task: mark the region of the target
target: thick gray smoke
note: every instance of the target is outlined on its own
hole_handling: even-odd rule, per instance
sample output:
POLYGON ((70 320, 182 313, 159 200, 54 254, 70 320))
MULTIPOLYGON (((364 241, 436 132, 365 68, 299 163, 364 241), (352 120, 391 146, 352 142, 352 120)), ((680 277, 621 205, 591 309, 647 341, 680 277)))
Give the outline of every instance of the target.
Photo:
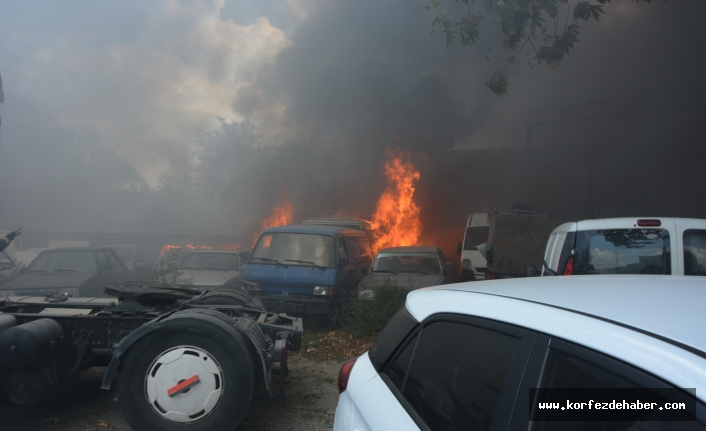
MULTIPOLYGON (((0 220, 5 224, 27 225, 43 230, 228 232, 249 237, 286 192, 294 205, 294 220, 335 214, 369 217, 384 186, 385 148, 396 147, 407 150, 423 174, 416 191, 424 227, 423 242, 443 243, 448 250, 457 239, 468 213, 527 201, 564 219, 620 215, 624 208, 601 209, 601 188, 614 189, 623 176, 648 178, 646 163, 632 153, 650 154, 663 160, 651 167, 660 178, 692 160, 701 129, 705 88, 702 77, 706 50, 705 3, 696 1, 643 4, 626 0, 610 2, 600 22, 583 23, 579 44, 558 70, 527 66, 522 58, 504 70, 511 81, 507 96, 495 97, 483 84, 510 54, 496 47, 500 35, 487 32, 475 48, 445 47, 442 35, 430 37, 432 15, 421 3, 402 0, 342 2, 289 0, 244 10, 228 3, 209 22, 214 31, 228 30, 233 38, 241 34, 222 23, 231 18, 268 42, 273 54, 250 69, 239 66, 231 78, 220 50, 204 45, 195 29, 174 44, 156 30, 173 28, 154 18, 148 24, 125 11, 126 18, 144 33, 127 32, 113 24, 104 34, 93 26, 89 30, 112 42, 111 59, 132 60, 131 43, 162 47, 171 69, 149 67, 144 75, 126 69, 131 80, 148 79, 150 73, 164 74, 168 83, 174 67, 187 77, 184 91, 202 86, 200 75, 222 84, 240 78, 245 84, 228 87, 226 120, 193 121, 181 111, 173 111, 180 124, 188 123, 193 137, 183 141, 162 119, 148 120, 159 106, 130 105, 129 100, 159 90, 142 80, 135 95, 130 88, 108 88, 98 118, 85 114, 90 108, 45 109, 19 74, 23 54, 17 48, 0 60, 6 75, 0 162, 0 220), (575 185, 581 196, 562 195, 544 186, 553 182, 575 185), (144 121, 136 132, 118 121, 131 109, 144 121), (161 180, 145 182, 145 172, 159 172, 161 180), (254 23, 260 13, 270 15, 271 20, 254 23), (82 113, 94 123, 74 121, 82 113), (115 110, 115 124, 109 124, 111 108, 115 110), (678 141, 679 155, 669 153, 678 141), (569 146, 591 149, 583 153, 569 146)), ((675 210, 654 204, 644 210, 670 215, 706 216, 700 208, 675 210)), ((96 80, 90 91, 101 91, 101 75, 116 72, 86 67, 78 76, 96 80)), ((178 15, 179 5, 167 3, 165 15, 178 15)), ((105 18, 97 6, 88 15, 97 22, 105 18)), ((26 41, 28 56, 42 53, 26 41)), ((146 47, 137 58, 154 58, 146 47)), ((59 84, 76 85, 69 79, 56 78, 59 84)), ((243 57, 265 47, 242 50, 243 57)), ((84 58, 76 48, 71 58, 84 58)))

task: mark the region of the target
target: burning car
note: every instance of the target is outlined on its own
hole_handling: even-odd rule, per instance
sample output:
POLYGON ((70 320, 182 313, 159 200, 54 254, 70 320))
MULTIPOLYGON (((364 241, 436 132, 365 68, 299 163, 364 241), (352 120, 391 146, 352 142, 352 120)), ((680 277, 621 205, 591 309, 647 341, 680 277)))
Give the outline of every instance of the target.
POLYGON ((407 246, 403 247, 392 247, 381 250, 376 257, 368 274, 361 281, 358 287, 360 299, 373 299, 375 295, 375 290, 384 286, 388 286, 398 289, 405 294, 419 288, 446 284, 450 283, 450 273, 444 255, 438 247, 430 246, 407 246))
POLYGON ((246 249, 239 250, 192 250, 186 255, 177 268, 181 279, 189 280, 190 286, 205 292, 214 289, 223 289, 242 290, 241 270, 247 261, 250 251, 246 249))
POLYGON ((27 268, 22 268, 22 274, 0 287, 0 296, 4 297, 18 295, 37 296, 69 294, 73 296, 94 297, 105 297, 103 290, 106 285, 130 281, 133 273, 123 264, 112 249, 106 248, 89 248, 78 247, 45 250, 38 255, 27 268))

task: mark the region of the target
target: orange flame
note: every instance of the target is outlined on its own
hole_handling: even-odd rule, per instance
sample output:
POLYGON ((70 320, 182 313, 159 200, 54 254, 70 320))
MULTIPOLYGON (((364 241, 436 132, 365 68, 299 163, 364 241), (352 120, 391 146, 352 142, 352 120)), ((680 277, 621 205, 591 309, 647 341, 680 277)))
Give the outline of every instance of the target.
POLYGON ((416 245, 422 229, 422 225, 419 219, 419 208, 413 200, 415 190, 414 181, 420 179, 420 173, 413 165, 409 159, 409 154, 398 149, 387 149, 388 159, 385 165, 385 173, 388 185, 378 200, 376 210, 371 222, 373 241, 373 248, 375 252, 383 248, 393 246, 405 246, 416 245))
POLYGON ((291 224, 293 220, 292 212, 293 210, 293 205, 285 190, 282 190, 279 202, 272 212, 263 222, 262 226, 263 230, 273 227, 291 224))
POLYGON ((191 244, 182 245, 164 244, 160 252, 160 256, 164 256, 168 252, 175 250, 185 249, 196 250, 211 250, 215 249, 220 250, 235 250, 243 248, 242 244, 238 243, 231 244, 224 244, 220 246, 195 245, 191 244))

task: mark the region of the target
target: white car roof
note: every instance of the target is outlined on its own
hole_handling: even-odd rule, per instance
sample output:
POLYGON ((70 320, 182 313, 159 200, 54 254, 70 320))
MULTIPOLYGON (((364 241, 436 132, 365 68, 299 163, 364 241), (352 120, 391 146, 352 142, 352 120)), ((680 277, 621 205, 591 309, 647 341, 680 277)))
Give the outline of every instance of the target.
POLYGON ((706 314, 703 310, 706 299, 706 280, 700 277, 654 276, 590 276, 525 278, 463 283, 416 290, 408 295, 406 305, 411 314, 419 321, 437 313, 458 313, 495 320, 541 332, 579 344, 632 364, 664 379, 679 387, 697 388, 697 397, 706 401, 706 322, 706 314))
POLYGON ((706 229, 706 220, 702 219, 684 218, 658 217, 625 217, 623 218, 615 218, 599 219, 581 220, 573 222, 565 223, 556 228, 555 231, 563 232, 581 230, 620 229, 624 229, 637 228, 637 220, 660 220, 662 227, 668 227, 697 228, 706 229))

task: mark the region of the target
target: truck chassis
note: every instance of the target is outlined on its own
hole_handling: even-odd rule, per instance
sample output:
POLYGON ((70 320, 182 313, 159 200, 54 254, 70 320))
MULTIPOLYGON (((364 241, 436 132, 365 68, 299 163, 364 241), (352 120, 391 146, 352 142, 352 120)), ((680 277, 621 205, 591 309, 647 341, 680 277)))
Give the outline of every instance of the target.
POLYGON ((226 431, 234 429, 243 418, 257 387, 263 388, 267 397, 284 399, 284 382, 288 374, 287 351, 301 349, 302 319, 267 312, 259 301, 242 292, 225 291, 202 293, 194 289, 148 283, 124 283, 106 287, 106 292, 116 298, 16 297, 0 299, 0 383, 11 400, 20 405, 36 404, 57 382, 69 379, 82 370, 95 366, 107 366, 102 387, 109 390, 116 381, 119 402, 124 416, 133 429, 226 431))

